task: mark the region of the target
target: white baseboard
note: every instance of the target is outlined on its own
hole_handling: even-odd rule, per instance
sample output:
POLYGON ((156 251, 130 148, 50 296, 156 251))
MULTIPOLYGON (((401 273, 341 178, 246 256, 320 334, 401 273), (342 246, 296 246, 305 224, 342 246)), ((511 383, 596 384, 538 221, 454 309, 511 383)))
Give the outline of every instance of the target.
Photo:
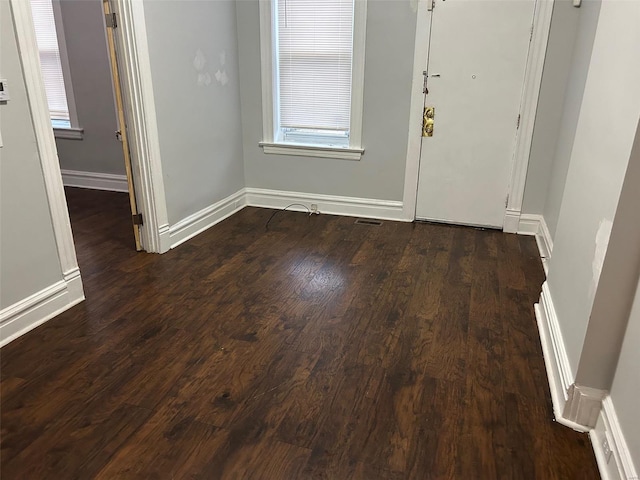
POLYGON ((553 248, 553 242, 545 220, 542 215, 532 214, 520 214, 517 229, 517 233, 523 235, 531 235, 535 236, 536 241, 545 272, 546 275, 548 272, 548 264, 553 248))
MULTIPOLYGON (((303 204, 310 208, 311 204, 316 204, 320 213, 401 221, 410 221, 402 217, 402 202, 351 197, 344 197, 296 192, 290 192, 252 188, 244 188, 230 196, 183 219, 160 232, 161 242, 170 246, 161 252, 174 248, 247 206, 281 209, 295 203, 303 204)), ((288 208, 294 211, 308 211, 300 205, 288 208)))
POLYGON ((542 216, 529 214, 522 214, 518 221, 517 229, 516 233, 522 235, 538 235, 540 230, 540 225, 542 216))
POLYGON ((518 229, 519 223, 521 216, 520 210, 516 210, 506 209, 505 213, 503 225, 503 231, 506 233, 518 233, 518 229))
POLYGON ((635 468, 615 410, 614 405, 610 396, 606 396, 602 402, 602 408, 595 428, 589 432, 602 480, 638 480, 638 474, 635 468), (604 439, 606 439, 612 453, 608 461, 603 445, 604 439))
MULTIPOLYGON (((403 201, 380 200, 307 193, 272 190, 253 188, 246 188, 246 205, 251 206, 281 209, 293 203, 301 203, 308 207, 312 204, 316 204, 320 213, 347 216, 382 219, 398 221, 407 221, 403 216, 403 201)), ((294 206, 289 210, 306 211, 304 207, 294 206)))
POLYGON ((174 248, 230 216, 240 210, 246 205, 245 194, 245 189, 242 189, 237 192, 189 216, 169 227, 170 248, 174 248))
POLYGON ((0 311, 0 347, 5 345, 68 309, 84 300, 84 296, 81 279, 78 271, 68 273, 65 280, 61 280, 22 300, 0 311))
POLYGON ((158 232, 159 234, 160 248, 158 253, 165 253, 171 249, 171 235, 170 228, 169 224, 164 224, 159 227, 158 232))
POLYGON ((555 310, 553 304, 547 282, 542 285, 542 291, 539 303, 534 306, 542 347, 553 406, 555 421, 579 431, 588 431, 588 427, 567 419, 563 415, 567 404, 569 388, 574 384, 574 379, 555 310))
POLYGON ((102 173, 67 170, 61 170, 64 186, 121 192, 128 192, 128 185, 126 175, 122 175, 102 173))
POLYGON ((567 420, 590 429, 595 427, 600 413, 602 409, 602 402, 607 393, 603 390, 580 385, 573 383, 568 390, 568 396, 562 416, 567 420))

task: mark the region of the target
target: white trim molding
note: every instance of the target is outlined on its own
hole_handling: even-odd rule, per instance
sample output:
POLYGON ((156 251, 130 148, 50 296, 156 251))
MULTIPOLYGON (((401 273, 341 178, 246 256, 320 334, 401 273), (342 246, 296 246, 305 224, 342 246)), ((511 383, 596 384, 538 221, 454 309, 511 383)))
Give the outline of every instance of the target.
MULTIPOLYGON (((403 204, 399 201, 395 201, 336 196, 330 195, 251 188, 246 188, 246 205, 260 207, 281 209, 293 203, 300 203, 308 206, 316 204, 320 213, 325 214, 404 221, 409 221, 402 216, 403 204)), ((298 211, 305 211, 307 210, 295 205, 291 210, 298 211)))
POLYGON ((526 66, 520 113, 520 126, 517 134, 509 193, 503 228, 506 233, 516 233, 523 202, 525 185, 533 134, 544 64, 550 29, 554 0, 536 0, 531 39, 526 66))
POLYGON ((120 72, 131 153, 137 204, 144 218, 141 233, 142 246, 148 252, 164 253, 170 249, 168 218, 160 152, 160 148, 151 71, 143 2, 135 0, 114 0, 113 6, 119 20, 118 27, 115 31, 119 57, 122 67, 120 72))
POLYGON ((421 133, 422 129, 423 109, 425 98, 423 91, 423 71, 426 71, 429 43, 432 11, 427 6, 428 0, 418 0, 415 42, 414 49, 413 71, 409 117, 409 123, 403 199, 403 209, 402 216, 404 221, 411 221, 415 220, 419 174, 420 158, 422 139, 421 133))
POLYGON ((551 297, 547 282, 543 282, 542 291, 539 303, 534 305, 535 315, 537 321, 550 390, 555 418, 558 422, 579 431, 588 431, 585 427, 564 419, 563 414, 568 398, 568 390, 574 381, 574 377, 565 347, 561 331, 551 297))
POLYGON ((362 147, 362 130, 364 110, 364 89, 365 67, 366 35, 367 13, 367 6, 368 0, 354 1, 353 50, 352 81, 350 120, 350 138, 349 147, 352 149, 357 149, 362 147))
POLYGON ((98 190, 102 190, 118 192, 128 192, 128 188, 126 175, 122 175, 103 173, 78 171, 72 170, 61 170, 62 177, 64 186, 71 187, 75 187, 98 190))
POLYGON ((79 123, 78 119, 70 65, 69 62, 66 41, 66 34, 61 7, 60 0, 53 0, 52 7, 56 29, 56 35, 58 43, 58 47, 66 97, 70 124, 72 128, 66 129, 54 129, 57 138, 67 138, 82 139, 83 135, 83 129, 79 128, 79 123), (64 132, 60 136, 58 130, 69 130, 69 132, 64 132))
POLYGON ((84 296, 79 271, 67 279, 61 280, 10 306, 0 311, 0 348, 68 309, 84 300, 84 296))
POLYGON ((267 143, 273 143, 274 139, 274 126, 276 123, 274 116, 274 81, 273 74, 275 61, 273 47, 273 33, 272 24, 273 18, 271 0, 259 0, 260 30, 261 70, 262 108, 262 121, 263 135, 262 140, 267 143))
POLYGON ((589 432, 602 480, 637 480, 640 478, 634 465, 632 457, 622 431, 611 397, 607 395, 602 402, 602 408, 595 428, 589 432), (603 445, 606 439, 611 453, 608 459, 603 445))
POLYGON ((607 392, 574 384, 574 377, 565 346, 560 326, 553 303, 547 282, 543 282, 540 302, 534 306, 548 379, 553 407, 554 415, 556 421, 577 431, 586 432, 595 426, 601 408, 602 400, 607 392))
POLYGON ((531 235, 535 236, 536 241, 545 273, 548 274, 548 266, 551 256, 553 248, 553 242, 545 220, 542 215, 532 214, 522 214, 519 218, 517 229, 517 233, 521 235, 531 235))
POLYGON ((293 155, 310 157, 331 158, 349 160, 359 160, 364 153, 364 149, 326 147, 305 145, 259 142, 259 146, 262 147, 265 154, 293 155))
POLYGON ((404 221, 410 221, 403 218, 402 213, 402 202, 394 201, 325 195, 319 194, 251 188, 244 188, 235 193, 181 220, 168 228, 166 235, 171 249, 176 247, 248 206, 275 209, 282 209, 294 203, 300 204, 292 206, 289 210, 296 211, 308 211, 313 203, 318 206, 318 213, 346 216, 404 221))
POLYGON ((239 211, 246 205, 246 196, 243 188, 237 192, 189 216, 173 225, 169 228, 169 232, 171 248, 174 248, 239 211))
MULTIPOLYGON (((63 276, 75 276, 78 270, 78 266, 74 243, 58 158, 53 129, 51 123, 42 74, 30 4, 22 0, 11 0, 11 7, 16 33, 16 37, 28 99, 45 186, 60 263, 63 276)), ((82 291, 81 280, 78 273, 77 280, 82 291)))
POLYGON ((606 394, 603 390, 572 384, 569 388, 567 394, 567 400, 563 412, 563 417, 567 420, 588 428, 594 428, 602 407, 602 401, 606 394))
POLYGON ((531 214, 524 214, 518 218, 517 234, 522 235, 538 235, 540 230, 540 225, 544 220, 541 215, 531 214))
POLYGON ((72 127, 62 128, 54 127, 54 134, 55 138, 60 139, 83 140, 84 134, 84 128, 76 128, 72 127))
POLYGON ((516 211, 506 208, 503 223, 503 231, 507 233, 516 233, 518 230, 521 215, 519 210, 516 211))

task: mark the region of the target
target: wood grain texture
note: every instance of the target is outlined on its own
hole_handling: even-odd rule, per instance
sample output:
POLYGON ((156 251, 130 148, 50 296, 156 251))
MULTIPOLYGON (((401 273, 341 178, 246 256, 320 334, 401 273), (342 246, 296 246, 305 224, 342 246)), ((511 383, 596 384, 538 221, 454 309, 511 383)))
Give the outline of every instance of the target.
POLYGON ((453 226, 386 222, 381 226, 356 225, 352 218, 279 212, 265 230, 271 210, 247 208, 163 256, 134 252, 126 194, 67 189, 68 200, 87 300, 2 348, 0 473, 3 479, 131 478, 276 479, 598 479, 597 467, 587 436, 555 424, 533 309, 544 276, 533 238, 453 226))

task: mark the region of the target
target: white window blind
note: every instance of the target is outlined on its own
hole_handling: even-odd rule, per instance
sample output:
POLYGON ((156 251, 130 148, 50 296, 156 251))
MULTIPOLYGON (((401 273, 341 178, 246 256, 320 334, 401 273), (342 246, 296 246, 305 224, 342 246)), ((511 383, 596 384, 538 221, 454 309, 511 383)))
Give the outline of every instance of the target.
POLYGON ((323 131, 332 131, 336 134, 348 135, 350 123, 353 48, 354 0, 276 0, 275 24, 276 56, 277 64, 276 75, 277 103, 279 107, 279 126, 284 132, 288 129, 301 129, 319 133, 323 131))
POLYGON ((50 114, 53 120, 64 120, 69 121, 69 113, 58 44, 52 4, 52 0, 31 0, 31 6, 45 87, 50 114))

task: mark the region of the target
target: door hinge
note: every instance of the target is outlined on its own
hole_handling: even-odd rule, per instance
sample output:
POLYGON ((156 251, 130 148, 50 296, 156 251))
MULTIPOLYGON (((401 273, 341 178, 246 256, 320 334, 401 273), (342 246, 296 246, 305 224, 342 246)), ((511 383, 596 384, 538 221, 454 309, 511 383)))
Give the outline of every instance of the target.
POLYGON ((516 124, 517 128, 518 129, 519 129, 521 118, 521 114, 519 114, 517 118, 517 123, 516 121, 517 125, 516 124))
POLYGON ((116 28, 117 24, 116 13, 108 13, 110 14, 105 14, 105 22, 107 27, 110 28, 116 28))
POLYGON ((509 194, 507 194, 505 201, 505 208, 509 207, 508 206, 509 198, 509 194))
POLYGON ((435 7, 435 0, 427 0, 427 11, 433 11, 435 7))
POLYGON ((427 70, 423 71, 423 94, 428 94, 427 81, 428 79, 427 70))
POLYGON ((122 132, 119 130, 115 132, 116 139, 121 142, 122 142, 122 132))
POLYGON ((132 215, 132 220, 134 225, 138 225, 139 226, 143 225, 143 217, 141 213, 137 213, 137 214, 132 215))

